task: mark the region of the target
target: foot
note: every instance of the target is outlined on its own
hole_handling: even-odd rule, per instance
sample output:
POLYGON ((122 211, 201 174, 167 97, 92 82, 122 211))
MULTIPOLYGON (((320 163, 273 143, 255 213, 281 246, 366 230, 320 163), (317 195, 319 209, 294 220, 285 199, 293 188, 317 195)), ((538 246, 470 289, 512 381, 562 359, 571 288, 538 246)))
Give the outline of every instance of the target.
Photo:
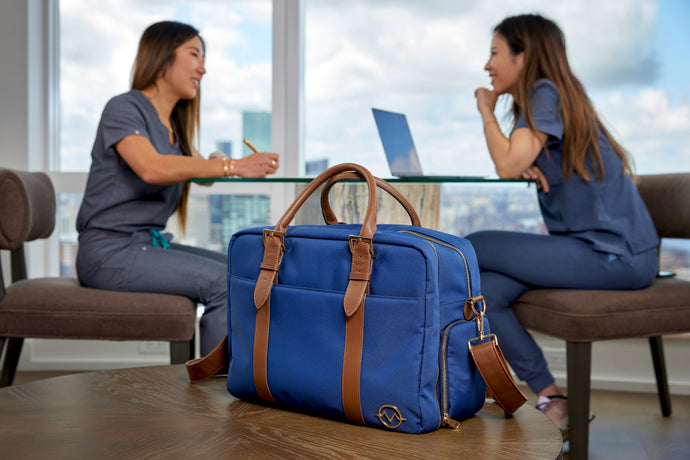
POLYGON ((536 408, 543 413, 556 424, 561 431, 565 440, 567 440, 568 424, 568 414, 567 397, 560 395, 554 395, 552 396, 539 396, 537 400, 536 408))

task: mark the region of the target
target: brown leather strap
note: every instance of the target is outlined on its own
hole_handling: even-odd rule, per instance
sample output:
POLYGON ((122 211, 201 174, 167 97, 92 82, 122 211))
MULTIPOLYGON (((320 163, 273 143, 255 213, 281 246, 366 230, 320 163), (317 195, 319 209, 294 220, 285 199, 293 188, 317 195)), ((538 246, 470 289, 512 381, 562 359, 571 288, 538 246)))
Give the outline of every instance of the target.
POLYGON ((513 378, 503 355, 494 336, 488 335, 493 339, 473 346, 470 340, 469 346, 470 352, 480 373, 487 385, 487 392, 495 399, 496 403, 508 413, 512 414, 527 401, 527 398, 517 386, 513 378))
POLYGON ((230 356, 228 350, 228 336, 226 335, 222 341, 207 355, 203 357, 187 361, 185 365, 191 382, 198 382, 214 375, 229 363, 230 356))
POLYGON ((363 350, 364 308, 364 298, 361 303, 353 315, 346 319, 345 347, 343 358, 342 380, 341 385, 343 409, 347 418, 352 421, 363 424, 365 423, 361 409, 360 388, 361 364, 363 350))
MULTIPOLYGON (((344 309, 349 321, 360 310, 368 290, 371 262, 368 253, 374 255, 371 240, 376 230, 376 185, 373 177, 367 169, 357 164, 346 163, 331 167, 315 178, 296 198, 272 230, 264 230, 264 253, 254 293, 254 301, 257 312, 256 317, 253 353, 253 375, 255 387, 260 397, 266 400, 275 401, 270 391, 267 376, 268 347, 270 319, 270 294, 272 286, 277 282, 277 277, 285 247, 284 237, 288 226, 301 206, 314 191, 331 177, 346 171, 354 171, 367 182, 369 201, 359 236, 354 236, 349 240, 353 256, 353 264, 347 289, 345 294, 344 309)), ((361 365, 361 353, 362 341, 360 337, 358 345, 353 345, 349 353, 346 345, 347 364, 343 363, 343 372, 348 374, 348 389, 356 382, 357 407, 359 403, 359 376, 361 365)), ((363 328, 363 319, 355 319, 349 327, 353 330, 349 333, 355 337, 349 341, 356 342, 363 333, 356 330, 363 328)), ((348 408, 352 407, 352 403, 348 401, 348 408)), ((362 421, 361 409, 358 409, 362 421)))
POLYGON ((364 328, 364 301, 369 289, 369 284, 373 262, 373 247, 372 240, 350 237, 350 246, 352 253, 352 260, 349 283, 344 296, 343 304, 346 317, 345 345, 344 350, 341 386, 342 384, 342 401, 345 414, 349 420, 359 423, 365 423, 361 409, 360 390, 361 360, 362 360, 364 328))
POLYGON ((270 321, 270 293, 265 304, 257 309, 255 324, 255 330, 253 352, 253 376, 255 387, 259 396, 265 400, 275 402, 275 400, 271 393, 268 381, 267 370, 268 348, 270 321))
POLYGON ((267 372, 268 348, 270 326, 270 294, 272 286, 277 282, 279 268, 284 252, 284 233, 264 229, 264 255, 260 268, 260 272, 254 292, 254 299, 256 310, 253 350, 253 379, 258 394, 262 399, 276 402, 270 391, 267 372))
POLYGON ((350 246, 352 254, 351 271, 350 270, 348 285, 346 289, 343 304, 344 310, 347 317, 352 316, 363 303, 364 298, 368 291, 373 261, 373 244, 371 240, 354 237, 350 237, 350 246))
POLYGON ((265 305, 269 297, 271 288, 277 280, 277 275, 285 248, 284 243, 284 233, 268 230, 264 230, 263 236, 264 242, 264 252, 259 275, 254 292, 254 302, 257 310, 261 308, 265 305))

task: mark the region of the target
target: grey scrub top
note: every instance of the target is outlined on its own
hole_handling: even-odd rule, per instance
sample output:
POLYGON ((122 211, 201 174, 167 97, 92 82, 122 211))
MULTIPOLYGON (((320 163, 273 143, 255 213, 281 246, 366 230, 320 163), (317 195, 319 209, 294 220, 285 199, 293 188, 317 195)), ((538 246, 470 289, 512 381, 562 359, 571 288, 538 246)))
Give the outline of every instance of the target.
POLYGON ((87 230, 94 229, 129 233, 150 229, 163 230, 168 219, 175 211, 183 189, 183 184, 167 185, 148 184, 141 180, 120 156, 115 148, 115 144, 129 135, 141 135, 147 138, 158 152, 165 155, 184 155, 178 142, 171 147, 167 128, 162 124, 154 107, 145 95, 138 90, 132 90, 111 99, 105 106, 97 131, 91 155, 92 161, 84 196, 77 218, 76 226, 80 236, 87 230))
MULTIPOLYGON (((599 147, 606 175, 601 183, 594 177, 587 182, 574 172, 567 181, 562 172, 563 144, 563 126, 560 119, 560 100, 556 87, 550 80, 542 79, 536 82, 531 94, 532 115, 537 130, 548 135, 546 145, 548 152, 541 150, 535 163, 545 175, 550 187, 548 194, 539 189, 538 196, 541 212, 548 231, 552 234, 571 236, 590 242, 595 250, 618 255, 627 253, 638 254, 658 246, 659 240, 650 216, 629 174, 622 175, 622 163, 605 136, 600 135, 599 147)), ((516 124, 515 129, 528 126, 522 114, 516 124)))

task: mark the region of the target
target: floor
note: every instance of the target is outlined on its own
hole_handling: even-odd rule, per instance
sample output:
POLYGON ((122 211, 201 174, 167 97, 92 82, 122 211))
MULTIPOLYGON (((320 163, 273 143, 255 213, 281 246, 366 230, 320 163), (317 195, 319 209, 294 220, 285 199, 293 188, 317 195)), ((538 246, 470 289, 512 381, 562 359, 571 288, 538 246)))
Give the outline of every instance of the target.
MULTIPOLYGON (((690 396, 672 395, 672 415, 666 418, 661 416, 657 394, 599 391, 593 391, 591 398, 591 410, 596 416, 590 427, 590 460, 613 460, 617 459, 632 460, 662 459, 669 460, 690 459, 690 396)), ((59 376, 65 374, 57 372, 19 372, 15 378, 15 384, 27 383, 34 380, 59 376)), ((564 459, 568 459, 568 446, 566 442, 564 459)), ((533 397, 529 403, 534 404, 533 397)))

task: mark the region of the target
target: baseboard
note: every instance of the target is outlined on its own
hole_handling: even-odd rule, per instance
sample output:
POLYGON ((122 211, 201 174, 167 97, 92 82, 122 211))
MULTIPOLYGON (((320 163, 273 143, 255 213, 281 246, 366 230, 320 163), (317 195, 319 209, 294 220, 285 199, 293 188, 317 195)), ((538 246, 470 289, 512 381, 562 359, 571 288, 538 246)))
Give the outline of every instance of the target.
MULTIPOLYGON (((658 391, 655 379, 615 379, 592 376, 591 381, 591 390, 614 391, 642 393, 652 393, 656 394, 658 391)), ((690 395, 690 383, 668 380, 670 394, 685 395, 690 395)), ((563 388, 567 388, 566 374, 563 372, 554 372, 553 374, 557 384, 563 388)))

